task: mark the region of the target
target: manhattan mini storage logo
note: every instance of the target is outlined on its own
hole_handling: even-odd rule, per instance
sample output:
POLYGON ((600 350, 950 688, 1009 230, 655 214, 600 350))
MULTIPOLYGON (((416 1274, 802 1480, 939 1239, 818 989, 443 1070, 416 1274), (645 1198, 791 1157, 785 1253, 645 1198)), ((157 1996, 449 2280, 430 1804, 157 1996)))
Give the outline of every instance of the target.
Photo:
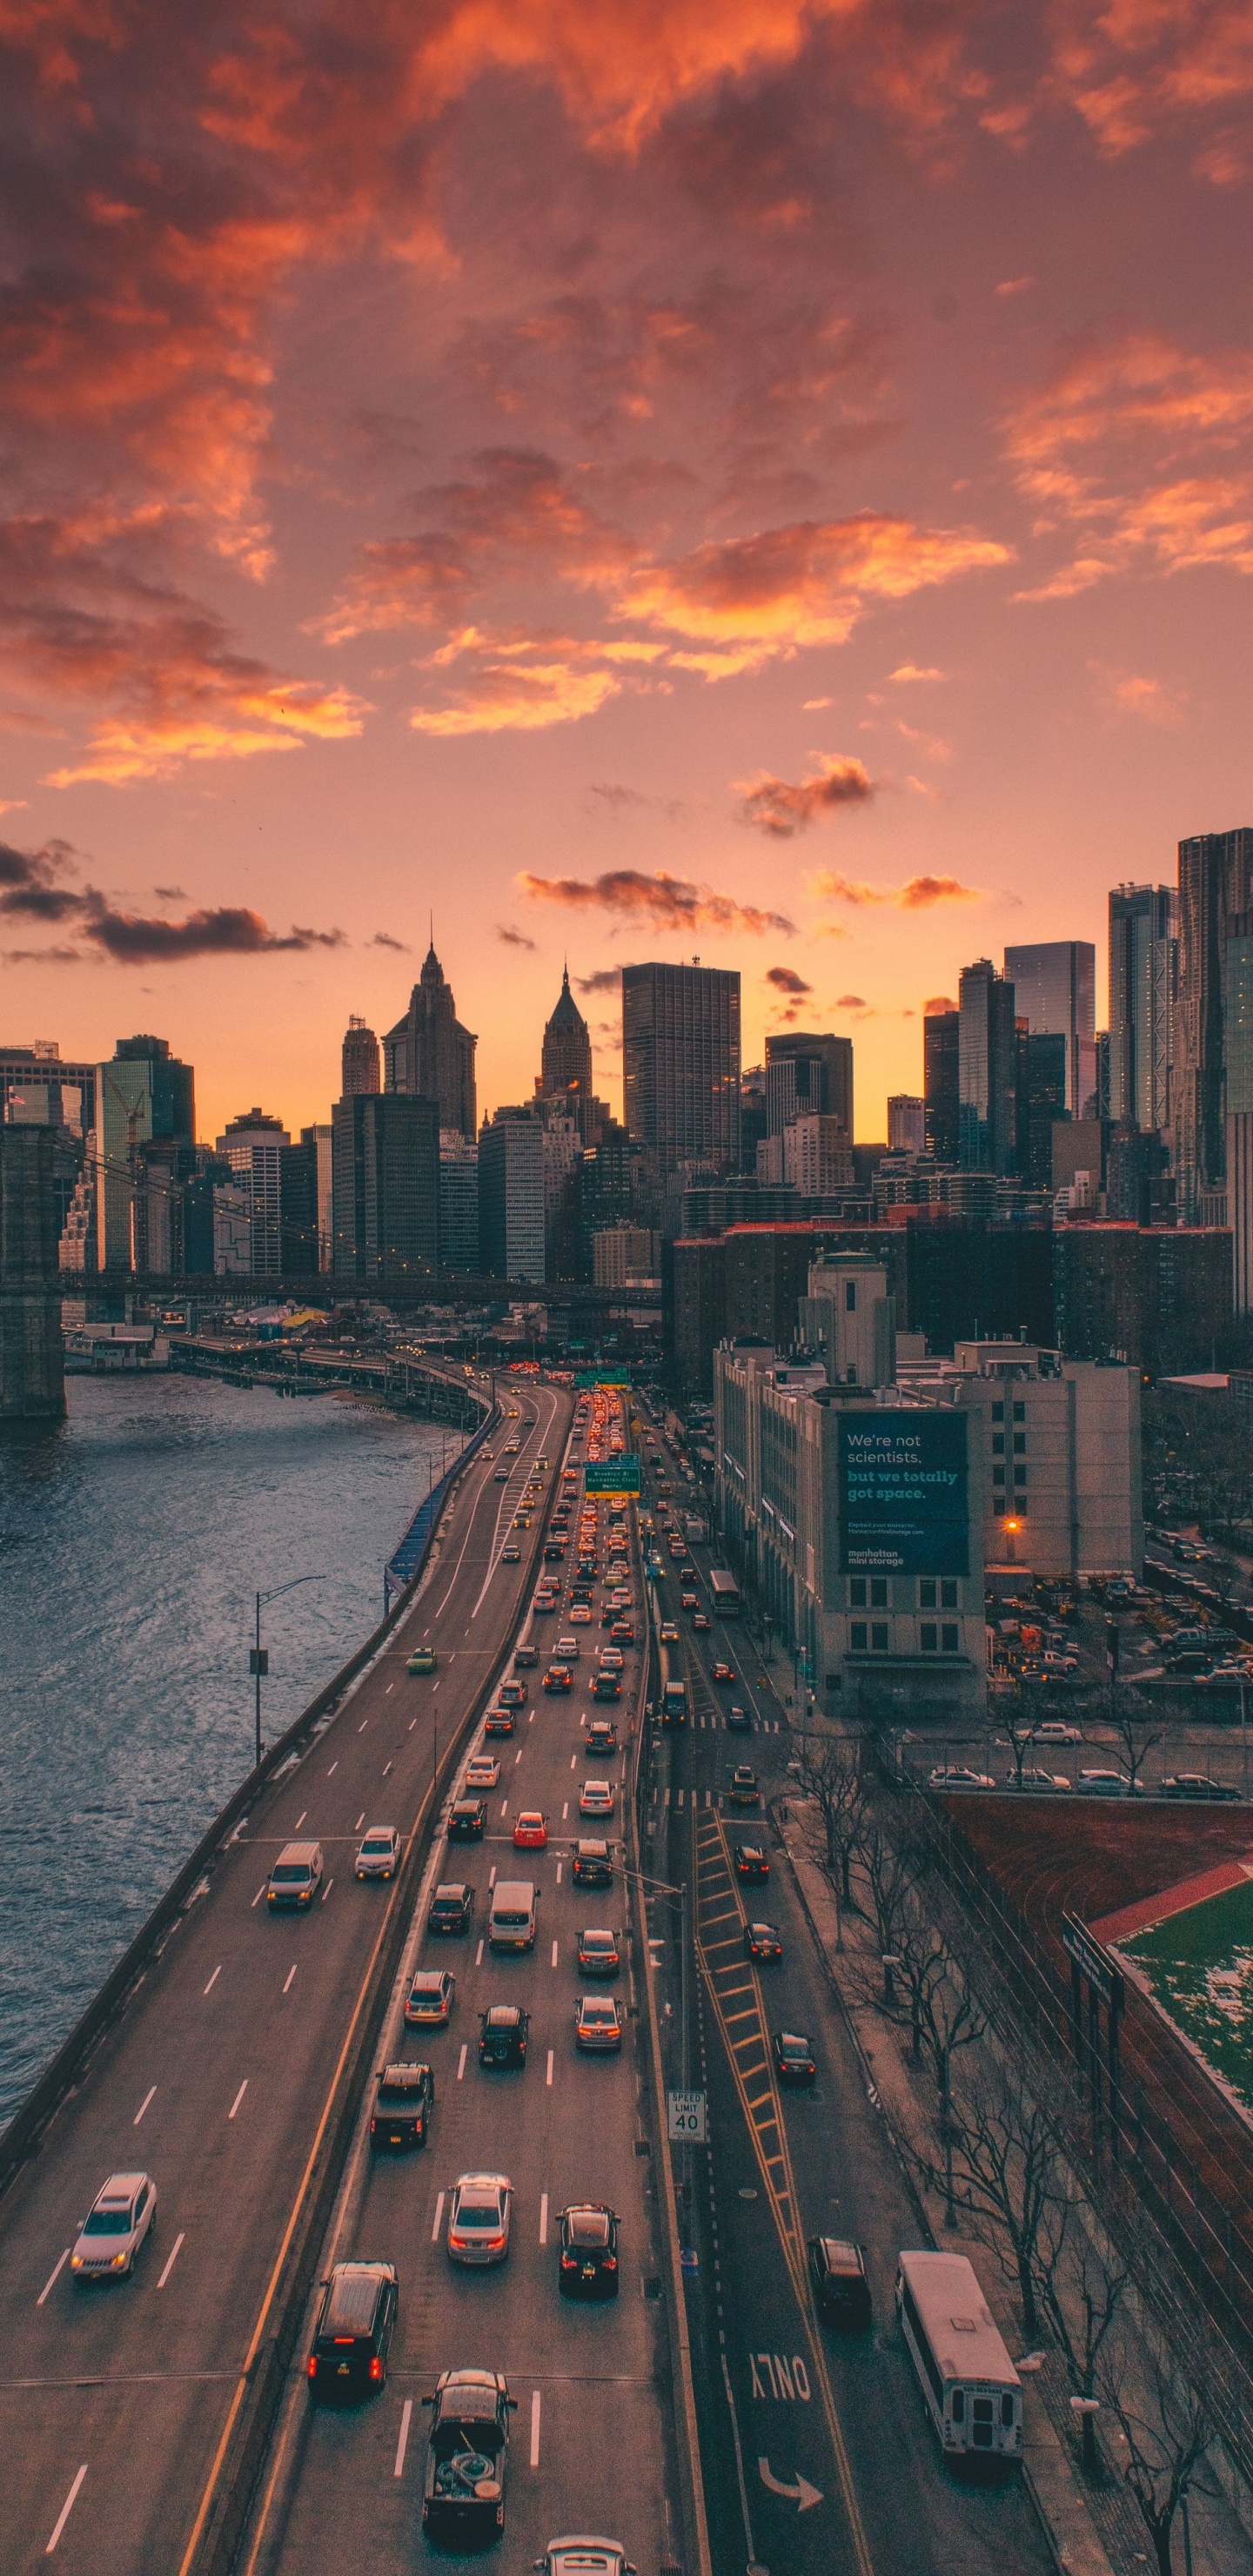
POLYGON ((968 1571, 966 1418, 956 1413, 924 1415, 899 1413, 840 1422, 839 1465, 841 1559, 844 1570, 962 1575, 968 1571))

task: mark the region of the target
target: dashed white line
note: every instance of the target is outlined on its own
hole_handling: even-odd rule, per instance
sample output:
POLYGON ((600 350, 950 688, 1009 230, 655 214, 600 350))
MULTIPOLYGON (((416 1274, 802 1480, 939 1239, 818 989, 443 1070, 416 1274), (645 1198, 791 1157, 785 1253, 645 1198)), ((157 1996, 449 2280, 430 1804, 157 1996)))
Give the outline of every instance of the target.
POLYGON ((389 1695, 395 1686, 394 1682, 388 1684, 386 1687, 385 1695, 389 1695))
POLYGON ((552 1944, 551 1961, 551 1965, 554 1970, 558 1967, 558 1942, 554 1939, 552 1944))
POLYGON ((500 1812, 502 1818, 507 1815, 509 1802, 507 1796, 502 1802, 500 1812))
POLYGON ((568 1820, 569 1812, 569 1801, 563 1802, 562 1817, 563 1823, 568 1820))
POLYGON ((321 1902, 325 1903, 329 1897, 334 1881, 332 1876, 327 1882, 325 1887, 322 1892, 321 1902))
POLYGON ((293 1831, 299 1831, 300 1826, 304 1823, 307 1816, 308 1811, 306 1808, 297 1819, 293 1831))
POLYGON ((545 2246, 547 2242, 549 2199, 548 2193, 544 2192, 541 2196, 540 2204, 539 2235, 538 2241, 541 2247, 545 2246))
POLYGON ((554 2051, 550 2049, 547 2053, 547 2060, 546 2083, 549 2088, 553 2085, 554 2051))
POLYGON ((133 2120, 132 2126, 138 2126, 142 2120, 155 2094, 157 2088, 154 2084, 149 2090, 133 2120))
POLYGON ((391 1759, 385 1766, 381 1777, 386 1778, 388 1774, 393 1766, 393 1761, 391 1759))
POLYGON ((576 1768, 577 1760, 577 1754, 572 1754, 570 1761, 570 1768, 572 1771, 576 1768))
POLYGON ((234 2120, 248 2086, 249 2079, 243 2079, 228 2115, 229 2120, 234 2120))
POLYGON ((520 1763, 522 1756, 522 1749, 519 1747, 515 1754, 515 1767, 520 1763))
POLYGON ((366 1811, 362 1811, 357 1820, 354 1828, 354 1832, 359 1832, 364 1824, 366 1811))
POLYGON ((164 2289, 172 2271, 179 2252, 185 2240, 185 2232, 179 2231, 157 2284, 159 2290, 164 2289))
POLYGON ((563 1864, 559 1859, 556 1865, 556 1884, 560 1886, 562 1879, 562 1874, 563 1864))
POLYGON ((413 2398, 407 2398, 404 2402, 394 2468, 394 2477, 399 2479, 403 2473, 413 2407, 413 2398))
POLYGON ((480 1938, 476 1953, 475 1963, 476 1967, 482 1964, 484 1945, 484 1938, 480 1938))
POLYGON ((368 1717, 363 1720, 357 1730, 359 1733, 364 1731, 369 1722, 368 1717))
POLYGON ((287 1994, 294 1980, 297 1970, 296 1966, 294 1963, 289 1971, 282 1990, 283 1994, 287 1994))
POLYGON ((67 2247, 60 2257, 36 2302, 37 2306, 41 2307, 46 2301, 60 2273, 69 2257, 71 2249, 67 2247))
POLYGON ((460 2052, 457 2073, 457 2081, 463 2080, 468 2050, 468 2044, 463 2042, 460 2052))
POLYGON ((532 2392, 531 2408, 530 2451, 529 2465, 534 2469, 539 2465, 540 2449, 541 2391, 537 2389, 532 2392))
POLYGON ((264 1881, 251 1902, 250 1910, 254 1909, 266 1892, 266 1883, 264 1881))
POLYGON ((338 1757, 328 1769, 327 1777, 333 1776, 334 1772, 338 1766, 338 1757))
POLYGON ((407 1731, 409 1732, 413 1732, 418 1722, 416 1718, 409 1724, 407 1731))
POLYGON ((496 1880, 496 1865, 493 1865, 490 1871, 488 1883, 489 1892, 494 1888, 496 1880))
POLYGON ((211 1991, 221 1972, 220 1962, 215 1968, 203 1991, 205 1997, 211 1991))
POLYGON ((431 2242, 437 2242, 440 2234, 446 2195, 444 2190, 439 2191, 436 2202, 431 2233, 431 2242))
POLYGON ((50 2555, 55 2551, 87 2473, 87 2463, 79 2467, 46 2548, 45 2554, 50 2555))

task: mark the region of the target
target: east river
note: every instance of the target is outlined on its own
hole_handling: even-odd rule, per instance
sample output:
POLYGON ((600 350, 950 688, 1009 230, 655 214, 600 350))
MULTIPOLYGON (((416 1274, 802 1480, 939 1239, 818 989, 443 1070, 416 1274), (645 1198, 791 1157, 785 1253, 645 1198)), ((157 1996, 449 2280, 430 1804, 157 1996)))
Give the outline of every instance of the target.
POLYGON ((0 1431, 0 2127, 17 2106, 253 1759, 253 1687, 247 1670, 256 1592, 315 1575, 262 1610, 271 1674, 263 1686, 263 1730, 271 1741, 372 1629, 381 1615, 383 1567, 457 1434, 328 1397, 292 1400, 211 1380, 159 1374, 143 1378, 69 1378, 65 1425, 0 1431))

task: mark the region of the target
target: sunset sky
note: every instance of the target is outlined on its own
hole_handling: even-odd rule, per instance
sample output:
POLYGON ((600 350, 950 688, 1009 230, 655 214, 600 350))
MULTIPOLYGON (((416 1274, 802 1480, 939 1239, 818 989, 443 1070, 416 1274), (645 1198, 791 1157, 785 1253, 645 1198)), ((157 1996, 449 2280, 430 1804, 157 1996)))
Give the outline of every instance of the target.
POLYGON ((1036 937, 1095 939, 1102 1013, 1106 891, 1122 878, 1172 878, 1178 836, 1250 823, 1250 578, 1253 574, 1253 16, 1244 0, 1073 0, 995 9, 965 0, 279 0, 0 0, 5 260, 1 316, 0 1042, 55 1038, 65 1055, 108 1055, 118 1034, 152 1028, 195 1064, 201 1135, 256 1101, 297 1126, 328 1115, 349 1011, 383 1028, 400 1015, 433 926, 461 1017, 479 1033, 479 1110, 530 1093, 565 954, 594 1031, 600 1089, 619 1103, 617 965, 654 955, 742 969, 746 1063, 772 1026, 836 1027, 855 1039, 858 1133, 882 1135, 886 1091, 921 1089, 923 1011, 969 960, 1036 937))

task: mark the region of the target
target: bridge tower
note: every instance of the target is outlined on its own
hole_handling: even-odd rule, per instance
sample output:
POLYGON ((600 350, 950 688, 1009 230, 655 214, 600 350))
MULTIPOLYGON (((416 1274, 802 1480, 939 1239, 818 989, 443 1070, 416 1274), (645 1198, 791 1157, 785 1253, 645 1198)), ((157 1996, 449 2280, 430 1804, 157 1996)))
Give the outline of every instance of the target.
POLYGON ((49 1127, 0 1124, 0 1420, 59 1419, 65 1413, 64 1359, 58 1262, 58 1203, 54 1185, 55 1132, 49 1127))

